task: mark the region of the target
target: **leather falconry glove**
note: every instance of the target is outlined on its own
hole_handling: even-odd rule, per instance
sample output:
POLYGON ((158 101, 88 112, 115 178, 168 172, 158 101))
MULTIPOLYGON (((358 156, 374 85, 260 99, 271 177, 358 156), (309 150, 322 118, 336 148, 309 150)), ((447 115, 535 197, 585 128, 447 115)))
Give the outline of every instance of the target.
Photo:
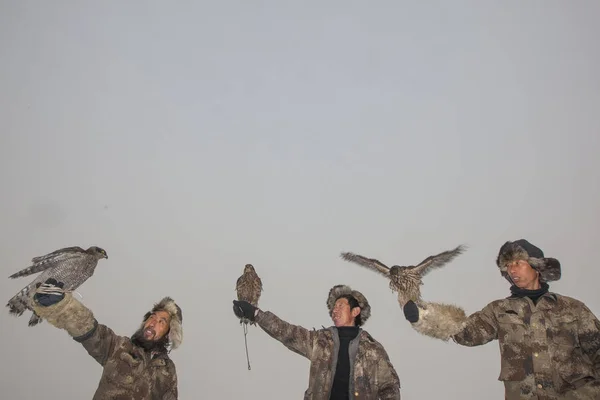
POLYGON ((235 315, 239 318, 245 318, 253 322, 255 318, 255 313, 257 308, 245 301, 233 300, 233 310, 235 315))
POLYGON ((409 322, 414 323, 418 322, 419 318, 419 311, 417 305, 411 300, 410 300, 404 305, 403 309, 405 317, 409 322))
POLYGON ((36 286, 36 292, 34 296, 34 300, 40 305, 45 307, 53 305, 59 302, 64 299, 65 293, 63 288, 65 283, 56 281, 54 278, 50 278, 43 283, 44 284, 38 283, 36 286))

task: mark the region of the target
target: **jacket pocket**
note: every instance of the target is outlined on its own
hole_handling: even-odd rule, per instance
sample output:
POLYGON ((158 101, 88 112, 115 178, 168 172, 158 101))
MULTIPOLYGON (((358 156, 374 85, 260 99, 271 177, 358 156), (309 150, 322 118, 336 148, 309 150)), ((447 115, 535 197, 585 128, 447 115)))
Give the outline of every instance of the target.
POLYGON ((501 356, 501 371, 498 379, 502 381, 520 381, 526 378, 525 370, 523 366, 526 360, 526 354, 531 353, 527 348, 528 327, 518 315, 505 313, 497 315, 498 325, 498 337, 501 356))
POLYGON ((522 319, 517 315, 504 313, 497 316, 498 324, 499 322, 498 340, 502 343, 522 343, 526 339, 528 328, 522 319))
POLYGON ((578 330, 578 318, 574 315, 557 315, 550 317, 551 325, 547 330, 548 339, 557 346, 578 347, 579 345, 577 328, 578 330))

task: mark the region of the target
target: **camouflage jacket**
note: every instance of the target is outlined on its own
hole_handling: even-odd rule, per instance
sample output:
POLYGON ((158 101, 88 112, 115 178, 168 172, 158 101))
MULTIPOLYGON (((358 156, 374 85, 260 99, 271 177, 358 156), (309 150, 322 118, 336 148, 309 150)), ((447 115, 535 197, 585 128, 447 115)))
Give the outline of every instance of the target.
MULTIPOLYGON (((493 340, 498 339, 501 355, 501 365, 499 379, 505 383, 506 399, 536 399, 540 400, 561 399, 600 399, 600 322, 582 301, 550 292, 543 295, 536 305, 528 297, 511 297, 492 302, 481 310, 469 316, 459 332, 450 337, 457 343, 466 346, 476 346, 485 344, 493 340)), ((432 322, 433 318, 425 313, 427 319, 432 322)))
MULTIPOLYGON (((278 340, 289 349, 311 360, 309 385, 304 395, 304 400, 328 400, 333 383, 337 361, 339 342, 337 331, 334 327, 311 331, 302 327, 290 324, 282 320, 272 313, 259 310, 256 319, 257 324, 272 337, 278 340)), ((398 376, 383 346, 373 338, 365 330, 360 329, 357 338, 351 341, 349 346, 350 360, 350 400, 360 399, 371 400, 400 400, 400 384, 398 376)))
POLYGON ((128 337, 116 335, 110 328, 97 322, 93 316, 92 312, 68 293, 63 300, 56 304, 48 307, 35 306, 36 313, 53 325, 66 331, 78 342, 82 344, 87 351, 104 369, 97 389, 93 398, 95 400, 174 400, 178 398, 177 377, 175 366, 166 353, 153 358, 141 348, 134 345, 128 337))

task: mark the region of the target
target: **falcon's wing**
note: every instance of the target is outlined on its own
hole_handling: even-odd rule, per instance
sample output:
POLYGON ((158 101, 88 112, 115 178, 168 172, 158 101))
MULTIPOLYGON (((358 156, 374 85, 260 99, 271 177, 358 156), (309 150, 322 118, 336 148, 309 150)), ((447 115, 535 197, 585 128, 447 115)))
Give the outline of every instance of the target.
POLYGON ((428 257, 416 266, 412 268, 411 267, 412 271, 420 275, 421 277, 424 276, 432 270, 443 266, 454 259, 454 258, 463 253, 466 247, 464 245, 460 245, 455 248, 456 249, 445 251, 436 255, 430 256, 428 257))
POLYGON ((389 278, 390 275, 389 272, 390 269, 386 265, 375 259, 367 258, 363 256, 348 252, 343 252, 340 257, 346 261, 352 262, 372 270, 376 272, 389 278))
POLYGON ((235 290, 239 290, 240 287, 243 283, 244 277, 243 273, 236 281, 235 290))
POLYGON ((94 271, 98 261, 92 256, 87 255, 86 258, 72 258, 65 260, 52 269, 47 269, 40 274, 36 280, 43 282, 48 278, 53 278, 60 282, 64 282, 64 289, 73 290, 78 288, 86 281, 93 276, 94 271))
POLYGON ((36 257, 32 259, 33 265, 23 269, 13 274, 8 278, 17 278, 33 274, 52 268, 56 267, 65 262, 77 258, 84 258, 89 255, 82 249, 78 247, 69 247, 52 252, 43 256, 36 257))
POLYGON ((57 250, 42 256, 35 257, 31 260, 35 264, 48 259, 52 259, 58 256, 72 255, 78 253, 85 253, 85 250, 77 246, 68 247, 57 250))

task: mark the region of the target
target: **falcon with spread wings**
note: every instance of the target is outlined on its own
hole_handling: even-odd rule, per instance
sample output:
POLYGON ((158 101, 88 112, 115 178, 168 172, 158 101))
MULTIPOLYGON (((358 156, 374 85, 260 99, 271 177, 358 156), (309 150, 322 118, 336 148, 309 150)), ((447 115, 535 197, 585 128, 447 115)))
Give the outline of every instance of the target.
POLYGON ((420 290, 422 284, 422 278, 432 270, 442 267, 464 252, 465 246, 461 245, 453 249, 434 255, 428 257, 418 264, 414 266, 401 266, 395 265, 390 268, 378 260, 347 252, 341 253, 341 258, 372 270, 390 279, 389 288, 398 293, 398 300, 402 307, 407 301, 411 300, 418 304, 422 302, 420 290))
MULTIPOLYGON (((92 276, 99 260, 104 258, 108 258, 105 250, 95 245, 85 250, 80 247, 66 247, 32 259, 32 265, 13 274, 9 278, 15 278, 27 276, 42 272, 38 276, 8 301, 7 306, 11 315, 20 316, 27 310, 33 311, 30 295, 41 284, 51 278, 64 283, 63 291, 73 291, 79 287, 92 276)), ((42 320, 34 311, 27 325, 34 326, 40 323, 42 320)))

